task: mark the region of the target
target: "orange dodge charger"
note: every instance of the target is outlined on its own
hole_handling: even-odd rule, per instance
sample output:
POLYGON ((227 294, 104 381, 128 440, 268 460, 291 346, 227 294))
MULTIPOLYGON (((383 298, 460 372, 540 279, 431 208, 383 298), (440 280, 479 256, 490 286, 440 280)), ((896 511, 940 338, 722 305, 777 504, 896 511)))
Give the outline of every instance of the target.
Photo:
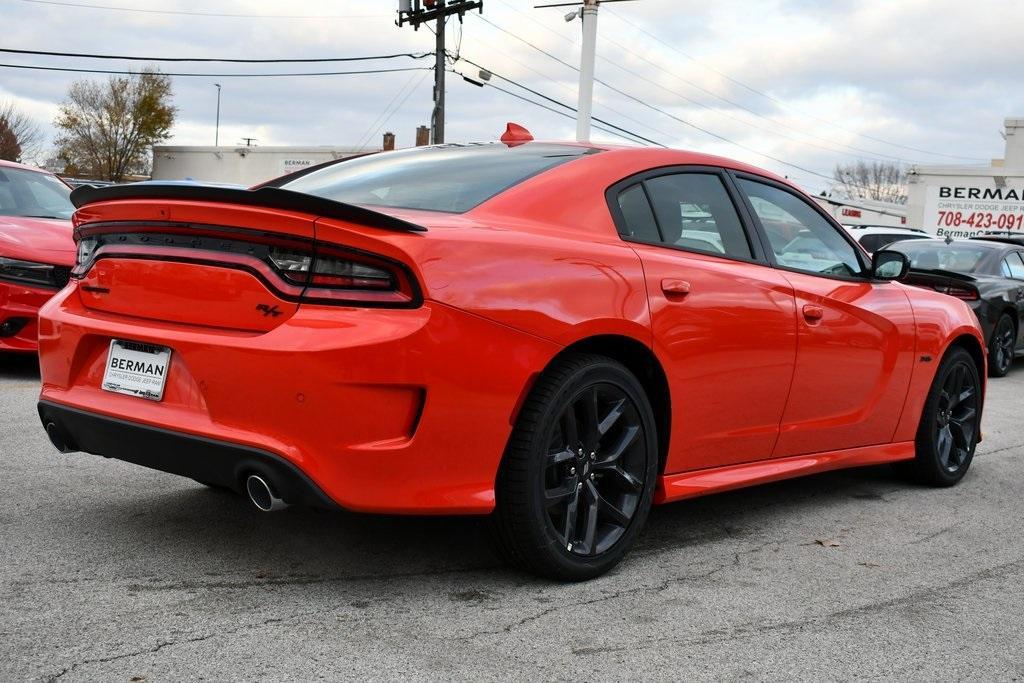
POLYGON ((41 421, 56 448, 117 458, 244 493, 262 511, 297 505, 383 513, 489 515, 508 560, 527 570, 567 581, 595 577, 615 565, 637 539, 651 505, 836 468, 889 463, 931 485, 950 486, 965 476, 980 437, 986 357, 978 322, 963 301, 899 283, 909 267, 903 254, 880 250, 871 262, 840 226, 785 179, 728 159, 681 151, 535 141, 513 127, 501 143, 418 148, 329 162, 250 189, 152 183, 75 190, 77 259, 71 282, 40 311, 41 421))

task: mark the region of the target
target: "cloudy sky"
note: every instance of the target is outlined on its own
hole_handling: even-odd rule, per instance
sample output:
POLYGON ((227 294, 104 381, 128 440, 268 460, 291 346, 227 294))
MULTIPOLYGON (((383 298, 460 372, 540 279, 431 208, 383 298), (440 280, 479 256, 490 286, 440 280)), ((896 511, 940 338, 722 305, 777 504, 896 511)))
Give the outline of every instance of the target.
MULTIPOLYGON (((600 17, 594 115, 658 143, 738 158, 789 176, 813 192, 824 188, 835 164, 860 158, 925 163, 977 163, 1002 154, 1002 119, 1024 115, 1024 3, 1009 0, 637 0, 604 5, 600 17)), ((0 0, 3 48, 158 57, 273 58, 350 57, 434 50, 433 34, 394 26, 396 0, 308 0, 286 3, 268 0, 0 0)), ((223 84, 220 141, 230 145, 252 136, 262 145, 378 145, 383 130, 395 131, 399 147, 413 144, 415 126, 430 123, 432 76, 424 70, 364 75, 243 78, 222 74, 428 67, 429 58, 326 64, 245 65, 159 62, 163 71, 205 74, 174 77, 175 104, 180 108, 170 144, 213 144, 216 83, 223 84)), ((485 0, 484 13, 448 26, 448 48, 506 78, 560 102, 575 104, 580 24, 562 19, 567 9, 533 9, 551 0, 485 0)), ((527 125, 539 139, 573 138, 575 122, 491 87, 479 88, 449 73, 447 141, 496 139, 508 120, 527 125)), ((0 101, 10 100, 42 124, 49 140, 57 108, 72 80, 106 76, 11 68, 26 65, 115 70, 140 68, 140 62, 17 55, 0 54, 0 101)), ((557 105, 495 77, 491 83, 556 109, 557 105)), ((474 77, 480 69, 461 59, 452 68, 474 77)), ((618 140, 597 130, 595 139, 618 140)))

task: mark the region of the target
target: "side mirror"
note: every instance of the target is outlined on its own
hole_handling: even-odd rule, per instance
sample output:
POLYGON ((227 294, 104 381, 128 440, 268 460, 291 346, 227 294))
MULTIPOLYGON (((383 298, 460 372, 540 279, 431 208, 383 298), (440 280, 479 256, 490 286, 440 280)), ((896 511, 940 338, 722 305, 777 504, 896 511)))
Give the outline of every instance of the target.
POLYGON ((908 273, 910 269, 910 262, 906 255, 900 252, 889 250, 881 250, 874 253, 872 259, 872 274, 875 280, 894 281, 902 280, 908 273))

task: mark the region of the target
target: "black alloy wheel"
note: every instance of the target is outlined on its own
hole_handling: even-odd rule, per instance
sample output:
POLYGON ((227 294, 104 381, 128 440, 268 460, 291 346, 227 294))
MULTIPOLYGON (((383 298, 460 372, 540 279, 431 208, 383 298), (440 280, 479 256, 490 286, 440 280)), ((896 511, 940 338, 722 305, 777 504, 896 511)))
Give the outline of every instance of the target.
POLYGON ((556 360, 539 378, 521 410, 503 460, 496 487, 495 531, 501 552, 510 562, 528 571, 561 580, 577 581, 597 577, 618 563, 635 540, 651 506, 658 463, 656 428, 651 407, 641 384, 629 370, 609 357, 587 354, 572 354, 556 360))
POLYGON ((569 552, 584 556, 593 556, 604 552, 622 537, 637 511, 643 491, 646 462, 645 444, 642 438, 643 428, 636 406, 622 389, 612 384, 593 384, 580 391, 563 409, 551 438, 544 479, 544 489, 548 518, 553 530, 569 552))
POLYGON ((1009 373, 1015 356, 1016 340, 1016 326, 1012 318, 1004 313, 999 319, 993 331, 990 342, 989 357, 989 374, 993 377, 1002 377, 1009 373))
POLYGON ((937 486, 950 486, 960 481, 969 469, 979 438, 983 396, 981 379, 973 358, 964 348, 954 347, 943 358, 926 401, 916 439, 916 458, 912 461, 901 464, 901 469, 924 483, 937 486))
POLYGON ((948 374, 939 393, 938 409, 934 420, 935 444, 940 464, 947 472, 954 473, 963 467, 972 454, 976 439, 979 392, 978 384, 970 376, 972 369, 966 362, 957 362, 948 374))

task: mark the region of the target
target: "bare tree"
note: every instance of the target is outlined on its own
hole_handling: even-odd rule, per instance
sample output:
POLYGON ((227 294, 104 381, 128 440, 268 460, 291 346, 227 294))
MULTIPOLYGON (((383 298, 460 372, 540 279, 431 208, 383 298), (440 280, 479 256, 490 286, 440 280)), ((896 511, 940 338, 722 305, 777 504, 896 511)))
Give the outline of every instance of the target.
POLYGON ((0 102, 0 136, 6 136, 6 143, 0 144, 0 158, 12 161, 37 161, 37 157, 41 151, 43 138, 40 127, 37 122, 15 107, 12 101, 0 102))
POLYGON ((844 193, 851 199, 869 199, 904 204, 907 200, 906 174, 904 167, 897 163, 876 161, 869 163, 858 161, 853 163, 837 164, 834 171, 835 184, 834 188, 844 193))
POLYGON ((54 124, 60 130, 56 142, 59 156, 65 160, 68 172, 89 175, 102 179, 118 181, 131 174, 145 174, 148 170, 151 145, 168 139, 177 109, 172 105, 171 79, 152 68, 135 75, 124 77, 111 77, 106 83, 86 80, 74 82, 69 88, 67 97, 54 124))

